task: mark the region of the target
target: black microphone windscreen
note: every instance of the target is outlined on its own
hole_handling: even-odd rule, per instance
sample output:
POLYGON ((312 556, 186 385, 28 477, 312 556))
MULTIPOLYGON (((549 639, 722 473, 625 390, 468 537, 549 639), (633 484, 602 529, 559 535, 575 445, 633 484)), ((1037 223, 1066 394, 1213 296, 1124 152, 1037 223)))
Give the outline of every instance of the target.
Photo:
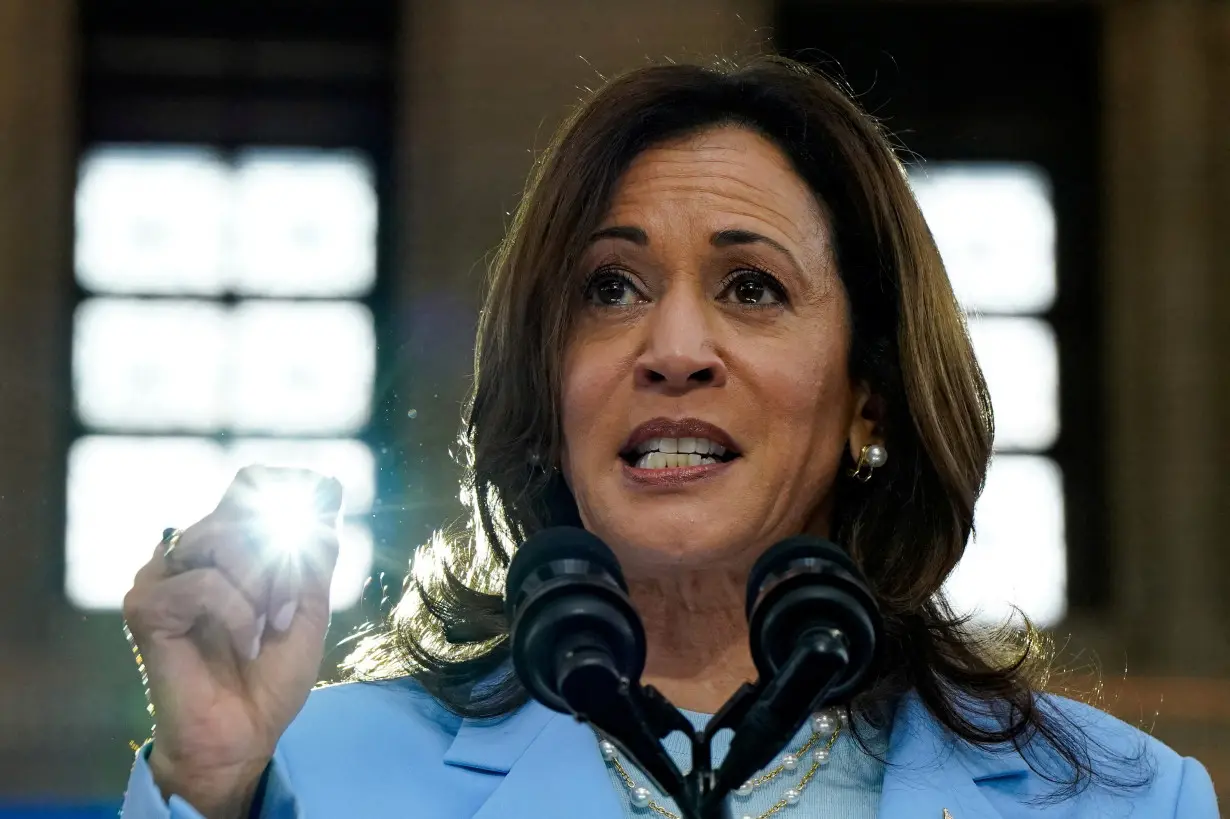
POLYGON ((849 554, 832 542, 813 536, 800 535, 783 540, 764 552, 758 559, 749 574, 747 592, 747 610, 750 612, 755 599, 767 577, 771 573, 777 571, 791 561, 802 558, 810 558, 824 560, 834 564, 857 577, 861 577, 861 572, 849 554))
POLYGON ((597 537, 586 530, 574 527, 553 527, 539 531, 526 540, 518 549, 509 567, 506 585, 506 595, 510 600, 517 595, 527 578, 543 566, 554 561, 571 559, 589 561, 597 564, 609 572, 623 585, 623 576, 618 560, 610 548, 597 537))

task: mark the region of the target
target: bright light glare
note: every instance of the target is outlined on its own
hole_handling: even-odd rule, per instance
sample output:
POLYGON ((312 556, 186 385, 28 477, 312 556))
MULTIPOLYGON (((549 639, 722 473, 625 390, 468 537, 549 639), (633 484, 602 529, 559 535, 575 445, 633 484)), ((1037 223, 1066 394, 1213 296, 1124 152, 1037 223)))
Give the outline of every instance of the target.
MULTIPOLYGON (((188 527, 213 510, 234 475, 231 455, 215 442, 191 438, 113 436, 84 436, 73 443, 68 458, 68 502, 65 591, 72 605, 85 610, 118 610, 136 572, 150 558, 163 528, 170 526, 188 527)), ((291 555, 322 533, 325 523, 318 510, 314 479, 263 483, 256 486, 249 501, 258 510, 261 529, 271 534, 273 547, 291 555)), ((340 525, 339 555, 329 595, 334 611, 356 605, 372 564, 373 545, 371 533, 363 523, 348 521, 340 525)))
POLYGON ((372 510, 375 501, 376 485, 376 459, 370 447, 358 439, 325 439, 231 438, 227 452, 232 474, 247 465, 257 463, 272 467, 304 469, 336 477, 344 486, 343 515, 349 517, 366 514, 372 510))
POLYGON ((278 554, 293 555, 300 552, 319 536, 322 524, 321 511, 316 499, 316 485, 313 479, 289 480, 263 484, 255 489, 253 503, 258 515, 258 527, 266 545, 278 554))
POLYGON ((367 526, 360 524, 346 524, 342 529, 339 539, 339 555, 330 590, 330 601, 334 611, 348 609, 358 604, 361 598, 364 584, 371 572, 373 557, 373 540, 371 531, 367 526))

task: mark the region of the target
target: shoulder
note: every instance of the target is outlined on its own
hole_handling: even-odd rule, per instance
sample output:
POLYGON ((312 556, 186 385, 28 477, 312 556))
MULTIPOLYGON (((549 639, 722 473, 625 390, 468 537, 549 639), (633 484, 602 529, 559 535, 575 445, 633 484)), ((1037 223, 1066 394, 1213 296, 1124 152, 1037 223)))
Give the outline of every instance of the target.
POLYGON ((1139 728, 1131 725, 1088 703, 1052 694, 1038 696, 1038 706, 1052 722, 1069 730, 1076 730, 1091 743, 1091 750, 1101 750, 1124 758, 1139 758, 1142 764, 1156 763, 1165 765, 1178 759, 1178 754, 1139 728))
POLYGON ((384 750, 397 750, 386 746, 412 747, 425 750, 434 746, 442 755, 457 734, 463 718, 451 713, 412 679, 408 677, 381 681, 343 683, 319 687, 311 693, 303 708, 284 734, 282 744, 284 750, 296 757, 301 757, 312 747, 337 747, 357 743, 377 754, 384 750))
MULTIPOLYGON (((1182 756, 1149 734, 1088 704, 1054 695, 1044 695, 1038 703, 1055 728, 1078 749, 1087 752, 1095 777, 1094 783, 1054 808, 1053 816, 1190 817, 1194 819, 1215 819, 1218 815, 1213 786, 1205 768, 1196 760, 1182 756)), ((1052 749, 1036 737, 1026 748, 1023 755, 1029 767, 1027 778, 1033 780, 1027 789, 1032 795, 1045 794, 1046 773, 1062 767, 1063 762, 1052 749)))
POLYGON ((414 680, 405 678, 375 682, 352 682, 315 689, 279 742, 275 757, 298 804, 308 816, 366 816, 389 815, 391 806, 416 805, 427 815, 442 819, 471 816, 489 795, 498 778, 448 763, 459 733, 464 734, 462 718, 448 711, 414 680))
MULTIPOLYGON (((883 789, 882 816, 905 817, 919 801, 951 809, 953 817, 974 816, 1002 819, 1077 819, 1094 816, 1106 819, 1218 819, 1214 789, 1206 771, 1197 761, 1181 756, 1146 733, 1091 706, 1054 695, 1039 695, 1035 701, 1044 725, 1013 745, 978 746, 958 739, 923 704, 913 691, 897 704, 883 789), (1063 787, 1073 779, 1072 755, 1094 772, 1076 788, 1063 787)), ((1005 728, 1006 708, 986 703, 958 705, 962 716, 973 725, 989 732, 1005 728)))
POLYGON ((448 710, 413 678, 408 676, 374 681, 354 681, 320 685, 311 692, 298 718, 307 722, 320 718, 329 719, 342 714, 360 717, 367 715, 392 716, 396 715, 424 721, 443 730, 455 733, 463 718, 448 710))

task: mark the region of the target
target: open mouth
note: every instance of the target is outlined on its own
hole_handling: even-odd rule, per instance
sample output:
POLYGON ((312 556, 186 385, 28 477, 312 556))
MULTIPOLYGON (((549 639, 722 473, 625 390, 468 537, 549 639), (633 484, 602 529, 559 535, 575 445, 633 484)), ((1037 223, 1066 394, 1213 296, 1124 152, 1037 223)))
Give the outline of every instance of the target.
POLYGON ((676 438, 657 437, 648 439, 619 455, 630 466, 640 469, 662 469, 714 465, 731 461, 738 457, 738 453, 715 441, 702 437, 682 437, 676 438))
POLYGON ((631 468, 637 470, 642 479, 647 477, 644 471, 665 470, 689 470, 671 474, 696 477, 709 474, 711 470, 742 456, 733 437, 719 426, 698 418, 678 418, 658 417, 642 423, 633 430, 625 442, 618 456, 631 468))

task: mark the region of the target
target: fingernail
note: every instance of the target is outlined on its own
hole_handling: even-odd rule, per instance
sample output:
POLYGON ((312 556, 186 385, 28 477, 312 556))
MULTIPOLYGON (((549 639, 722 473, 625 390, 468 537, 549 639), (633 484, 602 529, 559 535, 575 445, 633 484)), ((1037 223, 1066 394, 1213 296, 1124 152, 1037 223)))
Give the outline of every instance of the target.
POLYGON ((249 651, 248 658, 251 661, 256 659, 260 653, 261 645, 262 633, 258 632, 254 638, 252 645, 249 651))
POLYGON ((272 621, 272 626, 276 631, 283 632, 287 630, 290 626, 297 609, 297 602, 292 600, 284 604, 275 615, 272 621))

